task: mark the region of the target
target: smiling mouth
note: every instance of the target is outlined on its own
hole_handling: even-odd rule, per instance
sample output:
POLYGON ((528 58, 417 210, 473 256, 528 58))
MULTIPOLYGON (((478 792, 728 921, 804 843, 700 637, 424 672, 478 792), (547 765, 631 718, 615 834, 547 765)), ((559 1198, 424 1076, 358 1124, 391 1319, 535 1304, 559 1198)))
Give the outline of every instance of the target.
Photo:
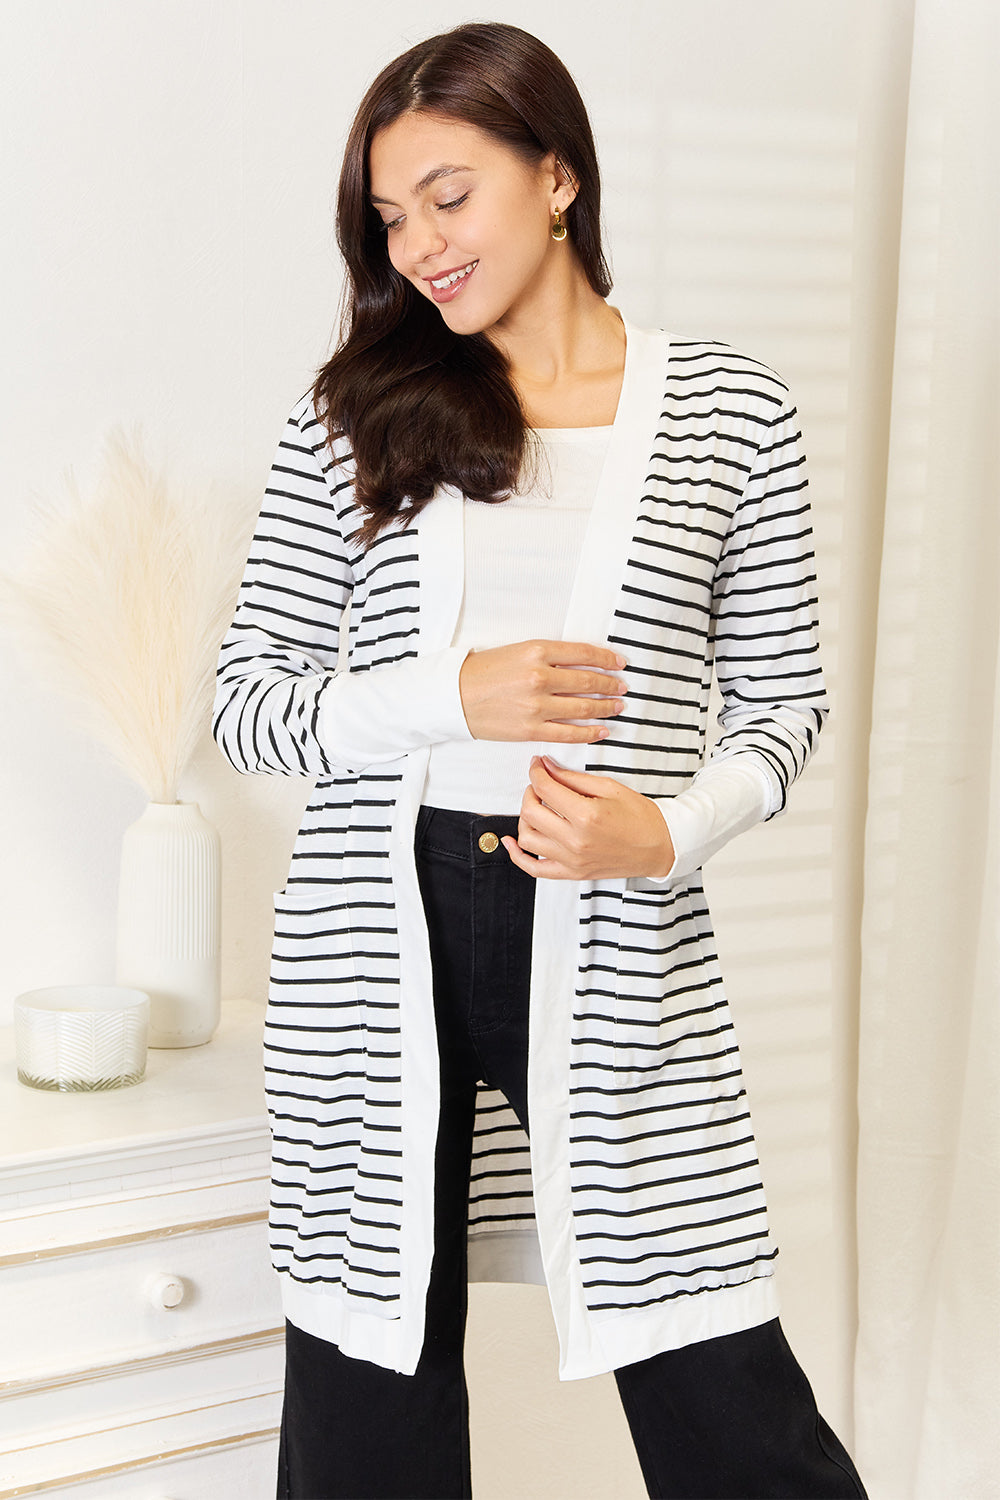
POLYGON ((432 287, 437 291, 445 291, 465 280, 478 265, 478 261, 473 261, 464 267, 449 273, 442 277, 434 279, 428 278, 432 287))

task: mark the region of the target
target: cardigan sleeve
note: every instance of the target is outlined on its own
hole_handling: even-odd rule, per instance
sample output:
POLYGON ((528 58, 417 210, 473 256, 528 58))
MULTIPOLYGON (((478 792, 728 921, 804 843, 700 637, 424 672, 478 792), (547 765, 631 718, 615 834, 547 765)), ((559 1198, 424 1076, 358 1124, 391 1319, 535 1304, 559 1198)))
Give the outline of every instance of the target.
POLYGON ((771 781, 755 757, 747 753, 709 762, 697 775, 689 788, 674 797, 654 799, 667 825, 674 851, 674 861, 667 875, 660 878, 650 877, 653 884, 671 884, 692 874, 739 833, 749 830, 768 816, 773 796, 771 781))
POLYGON ((346 531, 355 515, 349 482, 330 452, 325 431, 307 401, 294 409, 279 442, 232 623, 223 642, 218 665, 213 731, 221 750, 237 771, 317 777, 393 760, 418 747, 448 738, 468 738, 457 678, 465 652, 452 648, 358 673, 338 669, 341 628, 355 583, 346 531))
POLYGON ((810 757, 829 709, 819 660, 815 563, 797 411, 786 401, 769 424, 727 533, 716 574, 713 596, 713 630, 715 671, 722 698, 719 724, 721 732, 708 760, 709 767, 735 756, 750 758, 766 777, 772 792, 764 816, 770 818, 783 809, 788 789, 810 757))
POLYGON ((783 810, 788 789, 807 763, 829 710, 818 656, 816 583, 805 475, 796 410, 785 403, 769 425, 725 538, 713 590, 713 628, 715 670, 723 701, 719 719, 721 733, 709 757, 686 790, 674 796, 654 798, 671 836, 676 858, 667 876, 641 882, 641 886, 668 886, 689 876, 737 835, 783 810))

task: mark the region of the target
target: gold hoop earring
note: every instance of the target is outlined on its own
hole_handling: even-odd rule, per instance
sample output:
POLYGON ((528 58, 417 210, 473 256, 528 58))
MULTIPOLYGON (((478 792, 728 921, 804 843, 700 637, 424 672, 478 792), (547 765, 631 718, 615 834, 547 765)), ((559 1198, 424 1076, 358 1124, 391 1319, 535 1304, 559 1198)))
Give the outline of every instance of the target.
POLYGON ((555 208, 555 220, 551 228, 551 236, 554 241, 563 241, 567 236, 568 231, 566 226, 562 221, 560 211, 555 208))

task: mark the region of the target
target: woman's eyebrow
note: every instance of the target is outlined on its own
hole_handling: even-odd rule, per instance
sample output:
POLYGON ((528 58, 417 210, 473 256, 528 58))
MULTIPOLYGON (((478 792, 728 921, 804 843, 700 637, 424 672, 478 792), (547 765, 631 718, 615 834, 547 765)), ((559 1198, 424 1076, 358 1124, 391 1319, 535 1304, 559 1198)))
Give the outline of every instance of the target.
MULTIPOLYGON (((469 167, 458 165, 444 164, 433 169, 429 172, 415 185, 413 192, 415 196, 420 194, 440 178, 453 174, 473 170, 469 167)), ((398 204, 374 194, 370 194, 370 199, 373 204, 383 204, 387 206, 398 207, 398 204)))

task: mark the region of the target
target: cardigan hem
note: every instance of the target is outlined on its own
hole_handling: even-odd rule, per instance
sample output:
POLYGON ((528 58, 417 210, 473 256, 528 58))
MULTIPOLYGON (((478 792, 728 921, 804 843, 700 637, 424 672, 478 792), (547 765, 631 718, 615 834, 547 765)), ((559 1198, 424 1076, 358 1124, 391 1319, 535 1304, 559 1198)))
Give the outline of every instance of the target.
MULTIPOLYGON (((703 1291, 660 1307, 591 1317, 591 1350, 560 1361, 559 1380, 568 1381, 606 1374, 669 1350, 742 1331, 772 1320, 779 1315, 779 1300, 773 1272, 734 1287, 703 1291)), ((364 1359, 404 1374, 413 1374, 419 1357, 419 1342, 409 1338, 405 1318, 380 1318, 345 1307, 342 1294, 301 1284, 279 1271, 284 1315, 295 1327, 335 1345, 349 1357, 364 1359)), ((477 1276, 478 1280, 514 1280, 510 1273, 505 1276, 477 1276)), ((504 1236, 505 1241, 528 1238, 522 1235, 504 1236)))
POLYGON ((661 1304, 658 1308, 643 1308, 621 1313, 591 1315, 591 1352, 560 1359, 559 1380, 581 1379, 610 1372, 664 1352, 741 1331, 770 1321, 779 1315, 779 1302, 775 1274, 770 1271, 755 1279, 735 1286, 702 1291, 661 1304))
POLYGON ((336 1346, 347 1356, 368 1361, 403 1374, 414 1374, 419 1358, 422 1340, 422 1308, 421 1313, 421 1337, 412 1338, 406 1317, 380 1317, 358 1311, 347 1305, 343 1294, 295 1281, 289 1274, 278 1271, 283 1310, 286 1319, 299 1329, 336 1346))

